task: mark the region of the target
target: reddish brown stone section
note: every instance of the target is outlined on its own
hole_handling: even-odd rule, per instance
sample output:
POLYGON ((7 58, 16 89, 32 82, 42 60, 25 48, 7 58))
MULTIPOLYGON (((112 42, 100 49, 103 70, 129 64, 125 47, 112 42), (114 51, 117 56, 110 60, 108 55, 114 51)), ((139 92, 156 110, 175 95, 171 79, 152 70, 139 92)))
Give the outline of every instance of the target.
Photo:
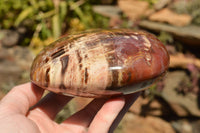
POLYGON ((60 93, 68 95, 75 95, 87 97, 103 97, 107 96, 132 93, 143 90, 159 79, 167 71, 169 63, 169 56, 163 44, 153 35, 145 32, 128 30, 99 30, 97 31, 88 32, 67 36, 69 37, 64 37, 53 43, 42 51, 36 58, 33 63, 31 71, 31 78, 32 82, 45 89, 47 89, 56 93, 60 93))

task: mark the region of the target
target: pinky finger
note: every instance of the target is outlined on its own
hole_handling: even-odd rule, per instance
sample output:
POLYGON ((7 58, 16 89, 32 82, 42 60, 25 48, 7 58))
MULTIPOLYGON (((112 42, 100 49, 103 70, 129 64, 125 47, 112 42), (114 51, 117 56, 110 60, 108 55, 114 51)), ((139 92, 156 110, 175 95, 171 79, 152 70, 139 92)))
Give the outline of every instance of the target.
POLYGON ((125 103, 125 100, 122 98, 114 98, 116 99, 111 99, 106 102, 98 112, 91 123, 88 130, 89 133, 95 132, 96 133, 106 133, 108 132, 110 127, 117 116, 123 107, 125 103))

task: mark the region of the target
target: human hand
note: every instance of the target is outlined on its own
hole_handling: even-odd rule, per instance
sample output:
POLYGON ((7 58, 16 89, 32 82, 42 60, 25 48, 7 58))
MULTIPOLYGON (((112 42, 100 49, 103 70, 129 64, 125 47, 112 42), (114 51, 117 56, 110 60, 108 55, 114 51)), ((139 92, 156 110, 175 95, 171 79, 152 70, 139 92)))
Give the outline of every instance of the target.
POLYGON ((112 132, 116 127, 128 109, 136 99, 140 93, 137 93, 119 97, 106 99, 95 99, 84 108, 68 118, 59 124, 54 121, 54 119, 57 114, 72 98, 72 97, 60 95, 52 93, 47 94, 44 98, 41 98, 43 94, 44 90, 30 83, 26 83, 15 87, 0 101, 0 132, 7 133, 15 133, 13 132, 28 133, 81 133, 89 132, 96 133, 103 133, 112 132))

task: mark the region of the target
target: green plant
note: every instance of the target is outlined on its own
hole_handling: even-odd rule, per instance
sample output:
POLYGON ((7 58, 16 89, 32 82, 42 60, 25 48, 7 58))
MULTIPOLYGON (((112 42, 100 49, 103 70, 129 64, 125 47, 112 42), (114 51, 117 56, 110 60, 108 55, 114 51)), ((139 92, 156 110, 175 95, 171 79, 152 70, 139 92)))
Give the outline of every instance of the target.
POLYGON ((167 33, 168 32, 161 31, 159 36, 158 37, 159 41, 160 40, 165 44, 169 43, 173 43, 174 40, 171 34, 167 33))
POLYGON ((29 1, 27 0, 0 0, 0 28, 7 28, 5 29, 12 27, 14 24, 14 20, 15 22, 16 17, 19 13, 19 11, 20 13, 22 9, 23 10, 28 7, 29 1))
MULTIPOLYGON (((46 45, 46 41, 44 44, 42 41, 50 38, 55 40, 67 31, 71 32, 75 32, 87 29, 96 28, 108 28, 108 18, 102 16, 93 12, 92 7, 90 1, 84 0, 0 0, 0 29, 7 29, 16 28, 20 26, 25 27, 28 31, 29 34, 28 38, 24 38, 23 45, 26 43, 26 45, 30 43, 31 48, 36 48, 40 49, 46 45)), ((39 50, 34 50, 37 51, 39 50)))
POLYGON ((179 14, 183 13, 190 14, 192 17, 193 18, 192 21, 193 24, 200 25, 200 1, 198 0, 192 0, 188 2, 187 1, 183 1, 177 2, 171 6, 171 10, 172 9, 178 13, 181 13, 179 14))

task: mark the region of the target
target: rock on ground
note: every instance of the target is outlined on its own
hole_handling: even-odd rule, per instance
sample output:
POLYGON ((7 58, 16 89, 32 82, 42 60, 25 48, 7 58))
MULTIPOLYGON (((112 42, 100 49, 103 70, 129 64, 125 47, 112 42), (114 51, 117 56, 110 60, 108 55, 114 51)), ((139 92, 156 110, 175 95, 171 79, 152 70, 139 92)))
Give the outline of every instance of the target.
POLYGON ((125 133, 175 133, 174 129, 173 129, 169 123, 157 117, 147 116, 148 117, 143 117, 136 115, 132 113, 127 113, 124 118, 123 120, 124 120, 122 124, 123 124, 122 132, 125 133))
POLYGON ((193 18, 189 15, 185 14, 178 14, 174 12, 167 8, 165 8, 161 10, 157 12, 156 12, 149 16, 149 18, 151 21, 166 22, 172 25, 177 26, 185 26, 190 24, 192 19, 193 18))
POLYGON ((0 90, 9 91, 11 88, 17 84, 22 83, 29 81, 29 75, 31 64, 33 60, 34 57, 30 50, 26 47, 15 46, 11 48, 0 47, 0 90))

